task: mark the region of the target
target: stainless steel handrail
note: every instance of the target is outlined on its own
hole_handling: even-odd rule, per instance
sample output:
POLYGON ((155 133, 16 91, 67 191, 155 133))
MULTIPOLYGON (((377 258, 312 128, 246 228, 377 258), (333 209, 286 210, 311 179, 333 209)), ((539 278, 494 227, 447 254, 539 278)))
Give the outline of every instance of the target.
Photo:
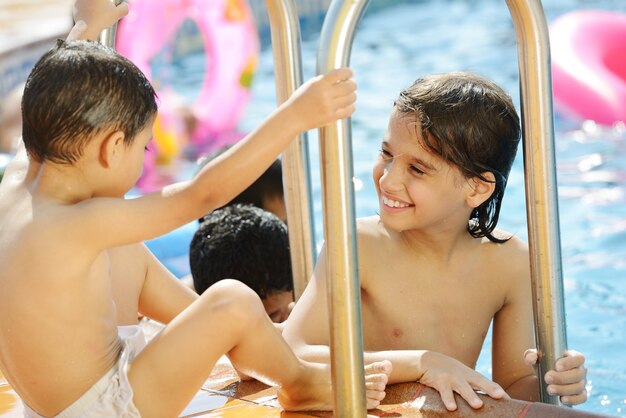
MULTIPOLYGON (((294 293, 296 300, 300 297, 313 273, 316 251, 311 199, 311 187, 307 141, 307 134, 303 133, 289 145, 282 155, 283 183, 286 204, 290 247, 294 286, 294 293)), ((300 29, 297 11, 293 0, 266 0, 270 23, 271 38, 274 58, 276 92, 278 105, 283 102, 302 84, 302 67, 300 29)))
POLYGON ((542 402, 560 405, 559 398, 548 394, 543 376, 563 353, 567 345, 563 291, 555 157, 549 36, 547 22, 540 0, 506 0, 517 33, 523 124, 523 142, 531 274, 536 342, 540 354, 539 369, 542 402))
MULTIPOLYGON (((117 22, 112 25, 111 29, 110 27, 102 31, 99 38, 99 42, 106 46, 111 48, 115 48, 115 39, 117 28, 117 22)), ((117 6, 125 0, 111 0, 117 6)))
MULTIPOLYGON (((361 321, 360 286, 358 271, 351 140, 350 121, 345 119, 320 129, 320 156, 322 168, 322 184, 325 242, 329 299, 331 358, 333 381, 335 417, 366 417, 366 412, 361 321)), ((335 1, 331 3, 322 28, 318 57, 318 74, 348 65, 355 30, 369 0, 335 1)))

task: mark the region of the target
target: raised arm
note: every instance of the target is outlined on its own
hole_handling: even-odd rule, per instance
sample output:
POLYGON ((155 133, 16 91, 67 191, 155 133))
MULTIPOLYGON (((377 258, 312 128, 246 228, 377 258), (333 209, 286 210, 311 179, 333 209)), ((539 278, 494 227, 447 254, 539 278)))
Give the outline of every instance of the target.
POLYGON ((118 325, 125 325, 137 323, 138 312, 148 317, 164 324, 168 323, 198 298, 197 294, 187 287, 162 265, 143 243, 113 248, 108 251, 113 293, 117 309, 118 325))
POLYGON ((111 26, 128 13, 128 5, 124 2, 117 6, 110 0, 76 0, 73 10, 73 16, 75 23, 67 37, 67 40, 96 40, 103 30, 111 26))
MULTIPOLYGON (((392 362, 392 372, 388 383, 412 382, 417 381, 438 390, 447 409, 452 411, 458 408, 452 392, 457 392, 474 408, 480 408, 483 404, 482 400, 475 394, 474 389, 483 390, 492 397, 498 399, 506 396, 505 392, 496 384, 492 382, 481 374, 450 357, 436 352, 424 350, 388 350, 375 352, 369 351, 364 352, 364 360, 366 364, 378 361, 388 360, 392 362)), ((316 265, 314 275, 292 312, 283 331, 283 336, 298 356, 308 361, 329 363, 329 338, 326 279, 326 263, 325 250, 323 248, 316 265)))
POLYGON ((76 237, 83 242, 88 238, 96 250, 150 239, 168 232, 205 214, 229 201, 254 181, 276 158, 279 154, 300 132, 327 124, 350 115, 354 109, 356 83, 351 80, 352 71, 344 68, 332 71, 325 75, 316 77, 302 86, 256 129, 225 153, 210 162, 191 180, 167 186, 163 190, 133 199, 105 198, 94 198, 76 205, 75 214, 69 213, 67 223, 75 222, 75 229, 82 235, 76 237))

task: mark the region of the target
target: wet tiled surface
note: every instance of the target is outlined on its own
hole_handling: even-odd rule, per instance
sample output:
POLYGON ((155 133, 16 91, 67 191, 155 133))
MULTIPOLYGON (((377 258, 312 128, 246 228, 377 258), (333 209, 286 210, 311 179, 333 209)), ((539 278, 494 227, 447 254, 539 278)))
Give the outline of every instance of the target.
MULTIPOLYGON (((229 366, 218 364, 207 383, 197 394, 180 416, 188 418, 195 417, 249 418, 256 417, 304 418, 315 416, 310 414, 286 412, 281 409, 276 401, 276 390, 256 381, 245 382, 240 385, 237 375, 229 366), (232 387, 233 396, 229 396, 232 387), (241 386, 239 391, 237 386, 241 386)), ((23 417, 23 407, 20 399, 0 373, 0 418, 12 418, 23 417)))
MULTIPOLYGON (((465 403, 457 397, 458 411, 450 412, 445 409, 437 392, 418 383, 393 384, 387 388, 387 396, 378 408, 369 412, 370 416, 381 417, 436 418, 440 417, 457 418, 463 417, 536 418, 564 418, 599 417, 601 416, 567 408, 558 408, 546 405, 512 400, 506 401, 496 401, 483 396, 484 406, 479 410, 473 410, 465 403)), ((227 363, 221 362, 213 370, 210 377, 181 415, 181 417, 267 418, 278 417, 282 418, 333 417, 331 412, 284 412, 277 403, 276 389, 263 384, 255 380, 241 381, 236 373, 227 363)), ((0 374, 0 417, 4 418, 21 417, 23 412, 21 401, 3 377, 0 374)))

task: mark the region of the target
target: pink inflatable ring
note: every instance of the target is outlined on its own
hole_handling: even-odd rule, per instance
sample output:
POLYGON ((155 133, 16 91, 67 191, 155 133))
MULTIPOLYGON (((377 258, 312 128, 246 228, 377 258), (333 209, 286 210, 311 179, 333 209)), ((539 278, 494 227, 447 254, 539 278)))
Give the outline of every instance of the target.
MULTIPOLYGON (((215 140, 224 133, 234 130, 249 96, 249 92, 252 76, 256 68, 259 46, 258 34, 249 8, 245 0, 130 0, 129 5, 129 14, 120 23, 117 34, 116 49, 136 64, 152 82, 151 60, 157 55, 167 42, 173 39, 177 30, 185 20, 192 19, 198 27, 204 43, 206 61, 204 78, 197 98, 190 106, 198 123, 191 135, 191 141, 198 144, 215 140)), ((156 85, 164 103, 167 98, 167 91, 156 85)), ((163 103, 159 113, 168 114, 168 105, 163 103)))
POLYGON ((568 116, 594 120, 601 124, 610 125, 618 121, 626 121, 626 15, 602 11, 578 11, 561 16, 550 25, 554 101, 556 110, 568 116))

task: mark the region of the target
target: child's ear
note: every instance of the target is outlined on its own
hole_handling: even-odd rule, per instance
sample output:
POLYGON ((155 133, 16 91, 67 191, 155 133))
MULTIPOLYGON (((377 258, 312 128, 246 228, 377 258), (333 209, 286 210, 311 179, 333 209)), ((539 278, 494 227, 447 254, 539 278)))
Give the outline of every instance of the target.
POLYGON ((119 158, 122 154, 122 149, 125 145, 124 140, 125 136, 122 131, 114 131, 104 135, 100 145, 99 160, 103 167, 108 168, 112 167, 115 163, 119 161, 119 158))
POLYGON ((479 206, 491 196, 495 189, 495 175, 491 172, 485 172, 481 174, 485 180, 478 177, 474 177, 468 180, 470 190, 466 197, 466 201, 470 207, 475 208, 479 206))

